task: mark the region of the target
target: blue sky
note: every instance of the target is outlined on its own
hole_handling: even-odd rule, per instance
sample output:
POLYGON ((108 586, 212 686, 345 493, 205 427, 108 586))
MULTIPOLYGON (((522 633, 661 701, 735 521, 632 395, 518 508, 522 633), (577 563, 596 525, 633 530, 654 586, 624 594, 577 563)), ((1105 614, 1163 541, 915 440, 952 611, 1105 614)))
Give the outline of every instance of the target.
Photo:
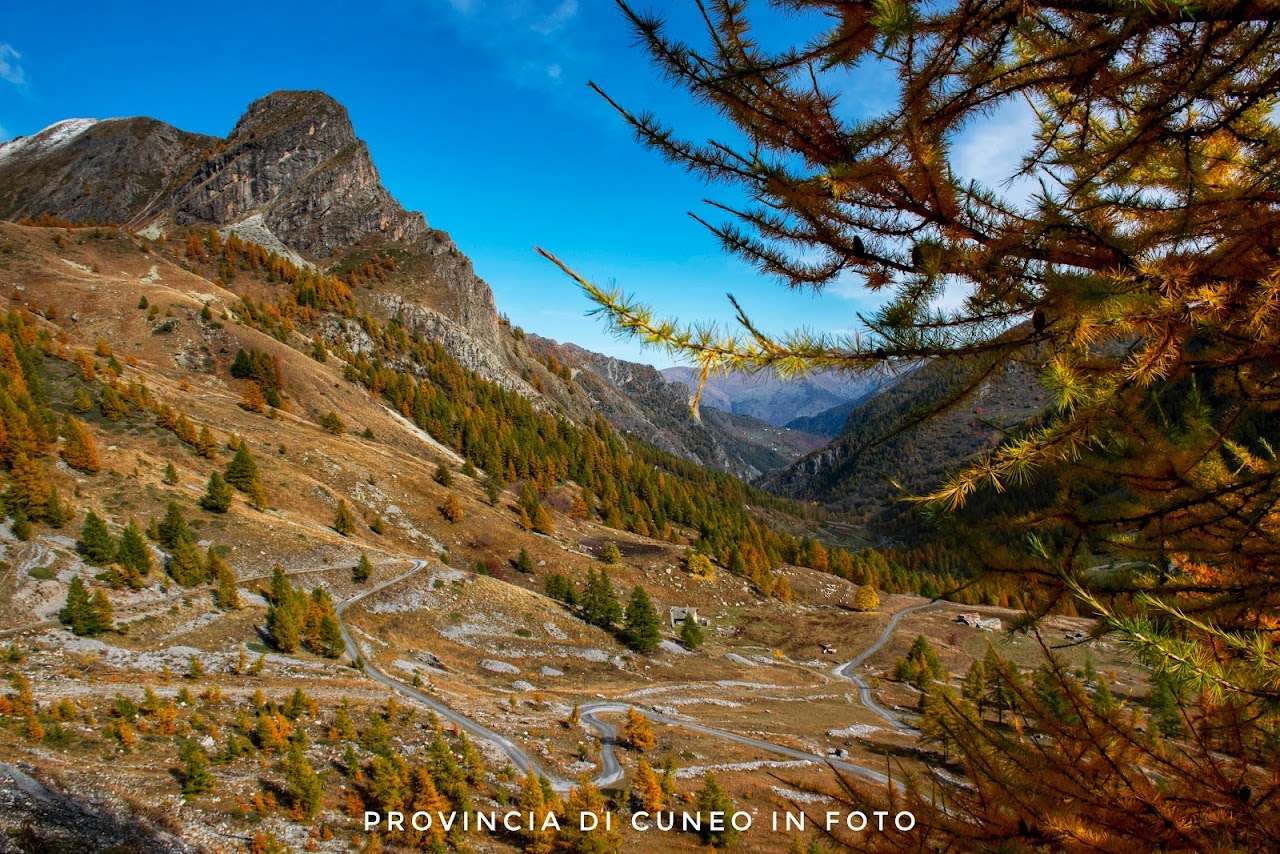
MULTIPOLYGON (((690 135, 713 133, 716 123, 658 77, 637 48, 613 3, 597 0, 346 0, 320 4, 255 3, 251 5, 63 3, 51 10, 33 3, 7 3, 0 13, 0 140, 33 133, 62 118, 147 115, 196 132, 226 136, 250 101, 277 89, 322 89, 346 105, 389 190, 408 208, 422 210, 431 224, 449 232, 493 289, 499 309, 528 330, 618 356, 667 365, 662 354, 608 337, 598 322, 583 315, 591 307, 569 280, 533 252, 533 245, 545 246, 588 277, 640 294, 661 313, 691 320, 728 317, 725 292, 733 292, 763 325, 776 331, 803 325, 821 331, 848 331, 872 302, 853 285, 819 296, 788 292, 722 252, 714 238, 685 214, 707 197, 728 198, 726 187, 708 187, 638 143, 611 108, 585 86, 593 79, 628 107, 654 110, 690 135)), ((999 169, 1016 158, 998 115, 991 126, 975 129, 969 147, 975 170, 999 169)), ((641 8, 658 8, 676 22, 694 25, 692 0, 640 0, 641 8)), ((845 104, 851 111, 872 108, 883 87, 862 83, 849 86, 845 104)), ((776 21, 770 39, 806 32, 802 21, 776 21)))

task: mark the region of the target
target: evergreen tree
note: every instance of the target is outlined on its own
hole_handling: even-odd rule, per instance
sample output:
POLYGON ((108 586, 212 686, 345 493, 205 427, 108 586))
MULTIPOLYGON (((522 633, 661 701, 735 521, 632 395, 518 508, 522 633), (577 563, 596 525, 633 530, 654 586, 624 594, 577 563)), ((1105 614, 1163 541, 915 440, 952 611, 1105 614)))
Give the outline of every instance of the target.
POLYGON ((623 617, 622 609, 607 571, 603 569, 598 573, 589 568, 582 599, 582 618, 593 625, 609 630, 623 617))
POLYGON ((434 478, 436 482, 446 487, 451 487, 453 483, 453 479, 451 471, 445 463, 441 462, 437 466, 434 478))
POLYGON ((353 570, 353 579, 358 583, 363 583, 369 580, 373 573, 373 567, 367 555, 362 551, 360 558, 353 570))
POLYGON ((281 605, 289 602, 293 592, 293 588, 285 572, 279 564, 273 565, 270 585, 269 602, 274 605, 281 605))
POLYGON ((287 653, 297 652, 301 643, 301 628, 297 611, 290 602, 286 602, 269 606, 267 616, 267 627, 272 636, 273 643, 279 651, 287 653))
POLYGON ((346 647, 338 619, 334 613, 330 612, 322 615, 319 622, 316 646, 316 651, 325 658, 335 659, 341 657, 345 651, 346 647))
POLYGON ((80 540, 79 547, 87 562, 95 566, 104 566, 113 562, 116 554, 116 546, 103 520, 92 510, 88 510, 80 534, 80 540))
POLYGON ((91 595, 89 604, 90 622, 90 633, 95 635, 115 629, 113 609, 109 599, 103 590, 98 589, 91 595))
POLYGON ((628 646, 640 653, 647 653, 656 649, 661 640, 660 621, 651 601, 643 587, 637 585, 632 593, 626 609, 624 622, 623 637, 628 646))
POLYGON ((225 513, 229 509, 233 494, 233 489, 216 469, 211 473, 207 483, 206 493, 200 500, 200 506, 205 510, 216 513, 225 513))
POLYGON ((56 488, 51 487, 47 496, 42 516, 43 520, 53 529, 62 529, 69 520, 70 516, 69 508, 62 500, 56 488))
POLYGON ((24 542, 30 539, 32 532, 32 526, 24 508, 19 507, 13 512, 11 529, 14 537, 18 540, 24 542))
POLYGON ((152 562, 150 549, 146 543, 141 529, 135 519, 131 519, 123 531, 116 548, 116 560, 125 570, 130 577, 140 580, 144 578, 152 571, 152 562))
POLYGON ((321 807, 323 796, 323 783, 307 759, 302 743, 294 741, 285 757, 283 770, 287 797, 297 819, 308 820, 313 819, 321 807))
POLYGON ((615 827, 619 822, 606 821, 605 816, 608 811, 604 797, 596 786, 584 778, 570 791, 566 800, 561 832, 558 837, 555 850, 572 854, 615 854, 622 849, 623 840, 621 834, 615 827), (583 814, 591 814, 599 820, 595 830, 583 830, 583 814))
POLYGON ((936 652, 924 636, 920 635, 913 643, 906 656, 895 665, 895 678, 911 684, 924 693, 936 681, 945 680, 946 673, 936 652))
POLYGON ((178 539, 172 548, 166 566, 166 570, 173 579, 180 585, 187 587, 195 586, 203 583, 207 580, 204 563, 192 538, 185 536, 178 539))
POLYGON ((1157 676, 1153 681, 1149 704, 1150 715, 1155 729, 1162 737, 1174 739, 1182 737, 1186 732, 1176 695, 1167 677, 1157 676))
POLYGON ((238 590, 238 583, 235 575, 228 564, 224 561, 215 548, 211 545, 206 553, 205 574, 207 578, 212 578, 215 584, 215 600, 218 607, 225 611, 239 610, 241 606, 238 590))
POLYGON ((159 542, 165 549, 173 550, 181 540, 192 540, 193 536, 178 504, 172 500, 168 502, 165 516, 158 525, 159 542))
POLYGON ((557 573, 551 573, 545 578, 544 587, 547 596, 562 602, 571 608, 577 606, 577 597, 572 582, 564 575, 557 573))
POLYGON ((180 749, 182 792, 185 798, 189 800, 214 789, 214 779, 209 769, 208 757, 203 748, 193 740, 186 740, 180 749))
POLYGON ((535 572, 533 560, 525 548, 521 548, 516 561, 516 567, 519 572, 527 574, 531 574, 535 572))
POLYGON ((336 511, 332 527, 337 532, 343 536, 349 536, 355 532, 356 528, 355 520, 347 501, 344 499, 340 499, 336 511))
POLYGON ((81 578, 77 576, 71 580, 68 590, 66 601, 59 614, 60 620, 71 628, 76 635, 85 636, 98 633, 93 617, 90 605, 90 595, 81 578))
POLYGON ((127 405, 111 383, 106 383, 103 387, 99 401, 99 405, 103 415, 108 421, 117 422, 128 414, 127 405))
POLYGON ((166 484, 175 485, 179 482, 179 475, 174 465, 171 461, 166 464, 163 476, 163 479, 166 484))
POLYGON ((602 548, 600 557, 601 561, 607 565, 613 566, 621 563, 622 555, 617 545, 611 541, 606 541, 602 548))
POLYGON ((702 829, 700 834, 704 842, 710 846, 720 848, 732 845, 740 834, 727 819, 735 810, 734 803, 727 793, 718 783, 713 774, 709 773, 705 776, 703 786, 697 797, 698 815, 702 818, 702 829), (715 831, 710 828, 710 813, 722 813, 726 819, 723 824, 723 830, 715 831))
POLYGON ((703 631, 696 621, 690 617, 686 617, 681 623, 681 627, 679 633, 680 640, 691 650, 697 650, 703 643, 705 639, 703 631))
POLYGON ((257 464, 245 441, 241 440, 238 445, 232 459, 227 468, 225 480, 241 492, 250 493, 254 485, 259 482, 259 472, 257 464))
POLYGON ((212 459, 216 456, 218 445, 216 438, 208 425, 203 425, 196 439, 195 448, 198 455, 207 459, 212 459))

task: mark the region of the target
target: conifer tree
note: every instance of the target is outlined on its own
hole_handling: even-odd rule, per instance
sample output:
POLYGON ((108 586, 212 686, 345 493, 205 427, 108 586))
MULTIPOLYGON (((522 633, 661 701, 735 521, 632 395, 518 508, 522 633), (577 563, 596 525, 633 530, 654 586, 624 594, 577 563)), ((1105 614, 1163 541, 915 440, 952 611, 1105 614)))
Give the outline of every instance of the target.
POLYGON ((64 417, 63 431, 65 438, 60 454, 63 460, 71 467, 87 473, 93 473, 100 470, 101 464, 95 440, 80 420, 69 414, 64 417))
POLYGON ((656 738, 651 725, 647 717, 633 706, 628 708, 623 731, 623 741, 630 749, 640 752, 653 749, 656 744, 656 738))
POLYGON ((450 493, 445 499, 439 509, 442 516, 449 521, 453 523, 459 522, 465 517, 465 513, 456 495, 450 493))
POLYGON ((194 539, 179 505, 174 501, 168 501, 165 517, 158 524, 158 540, 163 547, 170 550, 174 549, 179 541, 194 539))
POLYGON ((665 796, 657 775, 646 760, 640 759, 630 793, 630 801, 633 809, 638 811, 642 810, 652 814, 662 810, 665 804, 665 796))
POLYGON ((358 583, 363 583, 369 580, 373 573, 373 567, 366 553, 362 552, 360 558, 353 570, 353 579, 358 583))
POLYGON ((242 390, 241 407, 252 412, 261 412, 265 411, 267 403, 261 388, 257 382, 251 380, 246 382, 242 390))
POLYGON ((440 462, 437 467, 434 477, 436 482, 446 487, 451 487, 453 483, 453 479, 451 471, 444 462, 440 462))
POLYGON ((181 772, 182 792, 186 799, 192 799, 202 794, 213 791, 215 781, 209 769, 208 757, 203 748, 195 741, 187 740, 180 747, 180 758, 183 767, 181 772))
POLYGON ((204 583, 207 579, 204 563, 191 536, 184 536, 179 538, 172 548, 166 566, 166 571, 178 584, 187 587, 195 586, 204 583))
POLYGON ((70 627, 73 633, 80 636, 95 634, 96 630, 90 608, 90 595, 81 578, 77 576, 72 578, 68 590, 66 601, 59 615, 61 621, 70 627))
POLYGON ((554 520, 551 514, 543 504, 539 503, 535 510, 531 520, 532 529, 537 533, 549 536, 554 535, 556 530, 554 520))
POLYGON ((77 413, 82 415, 91 411, 94 405, 93 399, 85 388, 82 386, 77 388, 73 396, 72 408, 77 413))
POLYGON ((92 510, 88 510, 80 533, 80 549, 85 558, 86 562, 96 566, 104 566, 113 562, 116 555, 116 546, 103 520, 92 510))
POLYGON ((661 640, 660 621, 651 601, 643 587, 637 585, 632 593, 625 611, 623 637, 629 647, 641 653, 647 653, 656 649, 661 640))
POLYGON ((246 442, 242 440, 238 445, 232 460, 228 465, 225 480, 241 492, 250 493, 254 484, 259 481, 259 470, 255 459, 249 449, 246 442))
POLYGON ((322 804, 323 792, 323 783, 307 759, 301 742, 295 741, 291 745, 284 762, 283 770, 287 795, 295 816, 300 819, 307 820, 313 819, 322 804))
POLYGON ((550 829, 543 830, 543 821, 547 810, 542 786, 534 769, 530 767, 521 781, 520 794, 517 804, 522 815, 532 815, 534 819, 531 828, 527 826, 520 832, 525 842, 524 854, 548 854, 552 851, 553 833, 550 829))
POLYGON ((607 805, 599 789, 584 777, 570 791, 566 799, 561 831, 556 842, 555 850, 575 854, 615 854, 621 850, 623 841, 620 831, 616 829, 617 821, 606 821, 607 805), (591 814, 599 820, 595 830, 582 830, 591 823, 583 821, 583 814, 591 814))
POLYGON ((114 630, 115 626, 113 608, 105 592, 101 589, 96 589, 90 598, 89 606, 90 622, 90 633, 95 635, 114 630))
POLYGON ((103 416, 109 421, 115 422, 120 420, 128 414, 127 406, 122 398, 113 385, 106 383, 103 387, 99 402, 103 416))
POLYGON ((146 544, 143 533, 136 520, 132 519, 123 531, 116 548, 116 560, 132 578, 141 580, 149 574, 153 566, 150 549, 146 544))
POLYGON ((267 621, 268 630, 271 634, 273 643, 279 651, 287 653, 297 652, 300 647, 302 632, 297 611, 289 601, 279 604, 273 604, 268 608, 267 621))
POLYGON ((206 491, 200 500, 200 506, 207 511, 217 513, 226 513, 230 506, 233 494, 233 489, 216 469, 211 473, 207 483, 206 491))
POLYGON ((70 516, 68 505, 63 502, 56 488, 51 486, 47 496, 42 516, 46 524, 55 529, 62 529, 69 520, 70 516))
POLYGON ((9 478, 10 487, 6 497, 7 504, 11 507, 22 507, 29 516, 39 513, 43 508, 47 499, 49 487, 36 461, 20 450, 13 456, 9 478))
POLYGON ((334 520, 332 526, 334 530, 343 536, 349 536, 355 532, 356 528, 355 519, 347 502, 344 498, 339 500, 335 513, 334 520))
POLYGON ((163 476, 163 479, 166 484, 175 485, 179 482, 179 475, 174 465, 171 461, 166 464, 163 476))
POLYGON ((197 437, 195 443, 195 448, 198 455, 208 459, 212 459, 216 456, 218 445, 216 438, 208 425, 203 425, 197 437))
POLYGON ((519 572, 526 574, 532 574, 535 570, 533 560, 525 548, 521 548, 518 554, 516 562, 516 567, 519 572))
POLYGON ((682 643, 691 650, 696 650, 701 647, 705 639, 703 631, 696 621, 691 617, 686 617, 681 623, 681 627, 679 633, 679 637, 682 643))
POLYGON ((617 545, 613 541, 608 541, 602 546, 600 560, 607 565, 613 566, 621 563, 621 553, 617 545))
POLYGON ((227 563, 219 554, 212 544, 206 552, 205 573, 206 577, 213 579, 215 586, 215 600, 218 607, 225 611, 239 610, 241 607, 236 576, 227 563))
POLYGON ((703 820, 700 834, 704 842, 710 846, 717 848, 727 847, 735 842, 740 834, 729 821, 723 822, 723 830, 711 830, 710 814, 719 812, 728 818, 735 810, 735 806, 731 798, 711 773, 707 773, 702 787, 698 794, 697 803, 698 813, 703 820))

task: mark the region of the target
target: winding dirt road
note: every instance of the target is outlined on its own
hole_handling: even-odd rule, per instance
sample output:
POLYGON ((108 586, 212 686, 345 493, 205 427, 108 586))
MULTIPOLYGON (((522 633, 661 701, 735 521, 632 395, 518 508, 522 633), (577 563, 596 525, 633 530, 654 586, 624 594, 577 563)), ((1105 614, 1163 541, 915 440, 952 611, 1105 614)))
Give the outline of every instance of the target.
MULTIPOLYGON (((443 719, 451 721, 470 734, 494 744, 520 769, 533 768, 535 773, 547 777, 557 790, 566 791, 572 783, 549 770, 517 744, 450 707, 377 669, 374 665, 360 657, 360 665, 364 673, 379 683, 432 710, 443 719)), ((880 784, 889 784, 889 778, 880 772, 846 761, 785 746, 669 716, 641 706, 633 707, 653 722, 679 727, 790 758, 824 764, 880 784)), ((581 722, 595 733, 601 744, 599 770, 591 781, 601 788, 621 782, 625 773, 617 757, 617 734, 614 726, 599 717, 605 714, 625 714, 634 704, 606 701, 583 704, 579 708, 581 722)), ((919 734, 873 701, 868 685, 858 676, 849 672, 886 643, 902 617, 911 612, 932 606, 935 602, 928 602, 896 612, 875 643, 854 660, 838 666, 834 672, 837 677, 850 680, 858 685, 862 703, 900 731, 911 734, 919 734)), ((426 560, 417 560, 409 571, 348 599, 335 607, 349 654, 359 655, 360 647, 356 644, 342 615, 350 606, 412 576, 428 565, 426 560)))

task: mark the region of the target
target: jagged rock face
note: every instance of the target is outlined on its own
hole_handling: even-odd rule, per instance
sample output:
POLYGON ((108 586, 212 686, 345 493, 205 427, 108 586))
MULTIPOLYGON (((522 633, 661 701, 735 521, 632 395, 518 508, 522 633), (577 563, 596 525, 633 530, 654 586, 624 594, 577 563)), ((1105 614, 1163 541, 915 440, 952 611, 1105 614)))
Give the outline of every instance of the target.
POLYGON ((53 214, 74 221, 95 220, 137 225, 164 209, 177 182, 194 168, 219 141, 214 137, 188 133, 148 117, 103 120, 71 120, 60 122, 30 137, 20 138, 0 146, 0 218, 53 214))
POLYGON ((378 233, 395 242, 412 242, 430 230, 422 213, 405 211, 383 187, 365 143, 357 139, 345 108, 320 92, 277 92, 253 103, 224 143, 200 165, 187 183, 176 192, 175 219, 180 224, 204 222, 228 225, 261 212, 265 223, 287 246, 315 258, 327 258, 360 242, 366 235, 378 233))

